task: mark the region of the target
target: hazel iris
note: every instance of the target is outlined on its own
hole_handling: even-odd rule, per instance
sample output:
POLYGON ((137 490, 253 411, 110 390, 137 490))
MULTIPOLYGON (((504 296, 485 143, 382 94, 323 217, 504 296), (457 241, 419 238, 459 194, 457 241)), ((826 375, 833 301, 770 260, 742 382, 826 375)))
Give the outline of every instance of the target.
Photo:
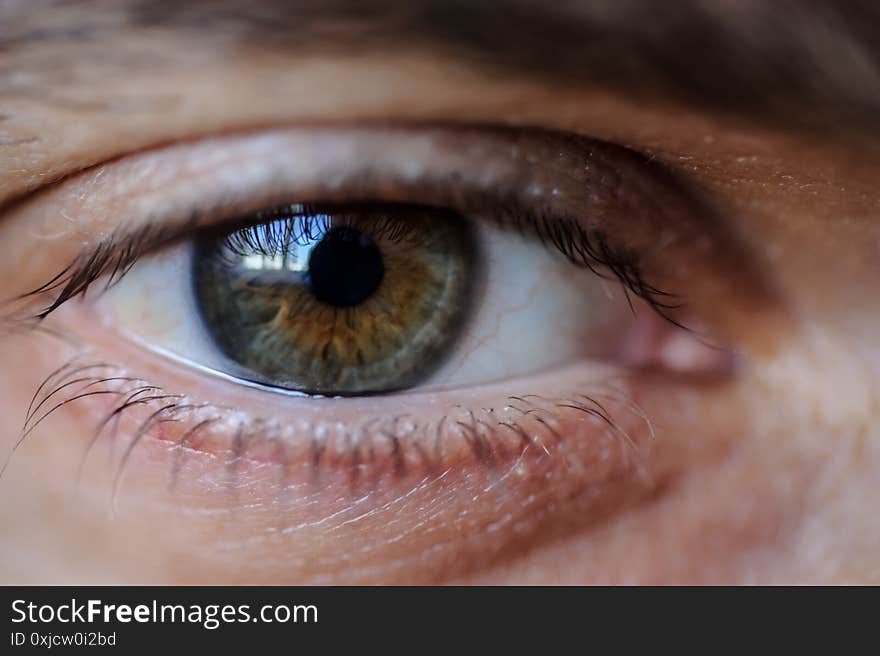
POLYGON ((464 325, 478 277, 476 240, 469 221, 449 210, 403 205, 331 206, 296 205, 257 214, 245 227, 226 233, 207 235, 196 242, 193 267, 194 297, 209 335, 240 376, 266 384, 312 393, 346 395, 385 392, 413 386, 427 378, 445 359, 464 325))

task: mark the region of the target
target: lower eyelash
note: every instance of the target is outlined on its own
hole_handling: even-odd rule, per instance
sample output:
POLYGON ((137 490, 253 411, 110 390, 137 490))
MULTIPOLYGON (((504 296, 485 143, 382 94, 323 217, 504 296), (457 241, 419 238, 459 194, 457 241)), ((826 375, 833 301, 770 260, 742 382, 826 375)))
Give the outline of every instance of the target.
POLYGON ((565 449, 560 425, 578 419, 597 431, 599 461, 612 460, 611 451, 619 451, 625 466, 645 473, 638 435, 654 436, 651 424, 644 412, 611 380, 600 387, 591 382, 588 391, 552 398, 532 394, 506 397, 504 405, 496 408, 453 406, 437 418, 423 420, 404 414, 352 423, 338 422, 283 424, 275 420, 250 417, 237 410, 206 403, 195 403, 184 395, 169 393, 145 380, 128 375, 120 366, 90 360, 82 353, 52 372, 34 392, 16 448, 53 414, 71 406, 112 398, 111 404, 102 404, 101 416, 82 455, 79 470, 81 476, 95 444, 103 438, 115 443, 125 436, 114 476, 114 496, 134 450, 147 438, 167 443, 175 452, 168 485, 173 490, 180 481, 187 457, 200 452, 225 458, 226 482, 233 487, 240 467, 278 465, 280 490, 307 467, 309 483, 334 489, 341 482, 353 497, 389 483, 412 482, 443 476, 453 468, 476 464, 495 481, 516 469, 524 476, 542 473, 565 449))

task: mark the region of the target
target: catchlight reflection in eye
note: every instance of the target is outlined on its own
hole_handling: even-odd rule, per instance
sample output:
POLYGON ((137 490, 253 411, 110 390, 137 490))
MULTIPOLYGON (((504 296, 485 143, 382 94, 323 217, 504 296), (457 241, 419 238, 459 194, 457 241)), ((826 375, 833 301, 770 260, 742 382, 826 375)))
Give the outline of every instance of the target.
POLYGON ((353 394, 388 391, 414 385, 440 365, 457 338, 478 274, 475 239, 465 220, 451 212, 417 206, 378 206, 320 209, 299 205, 260 215, 269 221, 202 239, 196 245, 193 274, 196 303, 208 332, 242 377, 289 389, 326 394, 353 394))

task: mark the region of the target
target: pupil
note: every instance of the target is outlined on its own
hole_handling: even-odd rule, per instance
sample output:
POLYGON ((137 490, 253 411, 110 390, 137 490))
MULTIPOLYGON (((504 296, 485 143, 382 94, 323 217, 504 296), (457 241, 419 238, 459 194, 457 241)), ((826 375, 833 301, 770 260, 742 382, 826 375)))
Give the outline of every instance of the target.
POLYGON ((356 305, 368 298, 379 286, 384 274, 384 265, 381 253, 374 241, 364 233, 348 227, 336 227, 331 229, 311 251, 307 279, 310 291, 319 300, 327 304, 340 307, 356 305))

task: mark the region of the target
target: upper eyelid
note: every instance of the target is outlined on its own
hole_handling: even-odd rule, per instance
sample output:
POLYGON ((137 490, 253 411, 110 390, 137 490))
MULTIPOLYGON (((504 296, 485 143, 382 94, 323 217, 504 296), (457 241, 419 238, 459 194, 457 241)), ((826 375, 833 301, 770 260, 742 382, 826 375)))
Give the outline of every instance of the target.
MULTIPOLYGON (((617 265, 617 273, 638 295, 663 295, 657 287, 645 283, 634 263, 640 249, 657 245, 657 231, 707 232, 690 206, 690 199, 658 166, 628 150, 574 135, 511 128, 412 126, 393 128, 366 127, 346 128, 303 128, 175 146, 126 158, 105 167, 99 167, 24 204, 24 214, 46 214, 46 206, 60 213, 69 202, 82 213, 76 227, 84 233, 86 244, 71 250, 68 270, 76 276, 85 267, 94 270, 96 257, 118 274, 134 260, 124 254, 136 256, 179 238, 210 222, 229 219, 285 200, 328 202, 340 201, 409 202, 449 207, 466 214, 503 214, 508 224, 525 218, 527 225, 543 225, 542 238, 551 241, 561 220, 600 235, 612 228, 637 236, 631 249, 612 250, 605 241, 594 263, 602 266, 602 255, 617 265), (218 169, 228 182, 232 171, 247 177, 255 165, 260 181, 254 188, 222 189, 213 199, 189 198, 186 204, 168 202, 166 208, 145 210, 145 197, 175 189, 174 177, 160 168, 163 162, 173 170, 174 158, 193 158, 183 163, 196 179, 218 169), (289 155, 276 149, 299 144, 305 152, 331 161, 315 162, 313 171, 300 165, 299 176, 312 179, 299 188, 313 189, 314 199, 285 178, 285 166, 296 168, 289 155), (368 154, 341 176, 345 181, 321 179, 335 160, 316 148, 328 142, 342 154, 368 154), (110 200, 116 212, 136 215, 135 225, 113 226, 106 216, 89 226, 91 207, 110 200), (254 155, 254 149, 265 157, 224 169, 236 156, 254 155), (103 229, 105 236, 89 244, 89 232, 103 229), (150 188, 152 171, 165 181, 150 188), (396 173, 393 183, 381 178, 396 173), (127 212, 126 202, 140 208, 127 212), (393 187, 390 198, 381 198, 393 187)), ((62 277, 47 287, 44 280, 29 290, 45 297, 71 281, 62 277)), ((55 298, 43 310, 58 305, 55 298)))
MULTIPOLYGON (((218 169, 241 177, 244 168, 263 167, 259 188, 246 190, 249 196, 258 192, 264 198, 245 202, 276 206, 290 193, 290 177, 302 177, 302 170, 291 176, 291 162, 302 158, 294 147, 292 155, 281 152, 294 146, 313 148, 315 139, 365 143, 375 161, 366 161, 344 174, 346 199, 361 185, 373 199, 375 167, 397 168, 401 185, 410 177, 422 187, 435 165, 426 166, 418 161, 445 149, 456 156, 455 165, 447 167, 457 186, 474 188, 492 186, 494 194, 516 202, 526 198, 530 207, 542 203, 557 208, 567 200, 558 196, 577 187, 568 204, 574 211, 600 217, 612 203, 632 208, 650 195, 660 193, 667 200, 683 192, 670 189, 669 179, 655 180, 652 176, 666 176, 655 162, 623 147, 572 134, 539 129, 468 126, 404 125, 395 127, 366 125, 361 126, 292 128, 205 138, 132 154, 91 167, 49 187, 38 190, 18 202, 8 211, 13 215, 36 205, 31 214, 42 212, 42 203, 60 205, 59 212, 68 217, 91 212, 96 203, 125 202, 127 197, 141 198, 156 193, 166 194, 182 176, 199 177, 218 169), (397 141, 416 142, 415 155, 402 164, 398 154, 375 156, 397 141), (251 158, 242 168, 228 167, 224 160, 251 158), (487 163, 506 167, 500 174, 481 166, 487 163), (553 171, 543 180, 536 179, 537 171, 553 171), (431 141, 433 150, 425 150, 426 141, 431 141)), ((241 198, 225 189, 215 194, 221 207, 205 207, 205 201, 141 212, 140 221, 180 222, 198 208, 205 215, 232 205, 241 198)), ((312 178, 328 177, 329 181, 296 181, 296 186, 331 202, 338 182, 336 173, 325 171, 328 162, 306 162, 312 178)), ((94 217, 76 218, 85 239, 110 232, 105 225, 94 226, 94 217)), ((680 210, 681 202, 673 202, 671 210, 655 205, 649 209, 667 219, 680 210)), ((456 204, 454 197, 439 200, 456 204)), ((347 160, 343 166, 353 168, 347 160)))

